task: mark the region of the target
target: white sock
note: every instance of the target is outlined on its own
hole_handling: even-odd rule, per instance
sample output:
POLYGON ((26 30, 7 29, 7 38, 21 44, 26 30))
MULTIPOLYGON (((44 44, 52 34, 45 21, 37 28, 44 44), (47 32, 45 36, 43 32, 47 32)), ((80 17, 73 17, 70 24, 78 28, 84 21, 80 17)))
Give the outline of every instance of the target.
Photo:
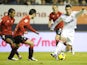
POLYGON ((72 47, 71 51, 72 55, 75 55, 75 52, 73 46, 72 47))
POLYGON ((65 51, 66 47, 63 43, 62 41, 59 41, 54 52, 54 54, 58 55, 59 54, 63 51, 65 51))

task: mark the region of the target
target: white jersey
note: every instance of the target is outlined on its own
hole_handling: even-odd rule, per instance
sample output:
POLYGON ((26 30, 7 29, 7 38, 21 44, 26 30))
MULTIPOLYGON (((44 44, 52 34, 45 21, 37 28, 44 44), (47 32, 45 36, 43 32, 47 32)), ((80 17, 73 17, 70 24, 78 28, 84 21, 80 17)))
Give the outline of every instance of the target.
POLYGON ((64 29, 72 29, 72 30, 76 28, 77 20, 76 13, 78 12, 74 11, 73 11, 70 16, 69 16, 65 14, 61 15, 61 18, 64 22, 64 29))
POLYGON ((55 30, 54 29, 59 22, 60 24, 60 21, 63 21, 64 23, 64 29, 72 29, 72 30, 76 28, 77 21, 77 17, 85 11, 83 10, 79 11, 80 12, 76 11, 73 11, 69 16, 65 14, 62 14, 55 22, 51 28, 51 30, 55 30))
POLYGON ((74 31, 76 28, 77 20, 76 13, 78 12, 74 11, 69 15, 69 16, 65 14, 62 15, 61 18, 64 22, 64 25, 61 35, 62 36, 67 38, 67 40, 66 44, 72 45, 74 39, 74 35, 75 31, 74 31))
POLYGON ((82 10, 78 12, 77 11, 73 11, 69 16, 65 14, 62 14, 55 22, 51 28, 51 30, 54 30, 55 26, 61 21, 65 22, 64 23, 64 26, 62 31, 61 36, 67 38, 67 42, 66 43, 70 45, 72 45, 74 37, 75 29, 76 29, 77 19, 78 16, 83 13, 83 10, 82 10))

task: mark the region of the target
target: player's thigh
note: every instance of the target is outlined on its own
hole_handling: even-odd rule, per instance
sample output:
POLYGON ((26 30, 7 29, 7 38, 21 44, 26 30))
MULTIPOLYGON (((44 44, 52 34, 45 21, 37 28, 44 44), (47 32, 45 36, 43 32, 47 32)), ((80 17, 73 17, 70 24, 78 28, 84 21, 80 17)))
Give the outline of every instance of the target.
POLYGON ((55 39, 58 40, 60 39, 60 35, 56 34, 55 39))
POLYGON ((12 35, 2 35, 2 39, 5 41, 7 41, 5 42, 10 44, 14 42, 12 35))
POLYGON ((73 42, 74 35, 74 31, 68 30, 63 30, 62 34, 61 35, 61 40, 65 41, 66 42, 70 42, 68 43, 73 42))
POLYGON ((62 30, 61 37, 60 38, 63 42, 67 42, 67 37, 68 33, 67 30, 62 30))
POLYGON ((23 43, 30 45, 34 46, 33 45, 35 44, 32 43, 34 42, 28 39, 23 43))
POLYGON ((73 33, 69 33, 67 37, 67 44, 72 45, 74 40, 74 33, 72 32, 73 33))

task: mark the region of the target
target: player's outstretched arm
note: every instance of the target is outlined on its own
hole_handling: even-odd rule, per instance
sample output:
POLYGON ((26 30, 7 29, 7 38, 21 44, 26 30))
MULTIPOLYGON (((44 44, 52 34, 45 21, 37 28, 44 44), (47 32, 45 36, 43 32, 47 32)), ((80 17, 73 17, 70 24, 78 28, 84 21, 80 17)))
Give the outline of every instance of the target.
POLYGON ((76 18, 77 17, 82 14, 85 14, 87 11, 84 6, 83 8, 82 6, 82 9, 76 14, 76 18))
POLYGON ((62 20, 62 18, 60 16, 54 23, 51 27, 50 30, 53 31, 57 24, 59 24, 62 20))

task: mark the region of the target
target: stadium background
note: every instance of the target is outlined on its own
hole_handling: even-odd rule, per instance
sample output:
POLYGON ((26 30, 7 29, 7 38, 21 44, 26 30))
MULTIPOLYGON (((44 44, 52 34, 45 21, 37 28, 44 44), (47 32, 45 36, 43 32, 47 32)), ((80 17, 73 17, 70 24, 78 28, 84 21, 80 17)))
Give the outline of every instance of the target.
MULTIPOLYGON (((40 35, 39 36, 31 32, 27 33, 29 34, 24 36, 26 36, 30 38, 30 39, 34 41, 35 45, 35 48, 34 48, 36 52, 49 52, 47 51, 52 52, 54 50, 55 46, 55 32, 50 32, 48 26, 47 27, 48 20, 48 16, 52 10, 51 7, 51 5, 28 5, 30 6, 22 5, 0 5, 0 18, 5 15, 7 15, 7 12, 9 8, 14 8, 16 10, 15 25, 13 27, 13 31, 16 25, 19 21, 24 15, 28 14, 28 12, 31 8, 35 8, 37 10, 37 14, 35 19, 33 20, 31 20, 31 22, 32 26, 40 32, 40 35)), ((77 27, 78 27, 76 30, 75 39, 73 44, 74 46, 74 50, 78 52, 87 52, 87 47, 85 46, 87 46, 86 42, 87 36, 87 15, 81 15, 78 19, 78 23, 77 27)), ((3 41, 0 39, 0 52, 9 52, 11 50, 9 45, 8 45, 3 41)), ((27 45, 22 45, 19 49, 19 51, 23 52, 27 52, 27 47, 28 49, 27 45)), ((77 10, 77 11, 81 9, 83 6, 73 6, 73 10, 77 10)), ((61 6, 57 6, 59 7, 59 11, 64 12, 62 13, 66 12, 64 10, 64 6, 60 5, 61 6)), ((87 9, 87 6, 85 6, 86 7, 87 9)))

